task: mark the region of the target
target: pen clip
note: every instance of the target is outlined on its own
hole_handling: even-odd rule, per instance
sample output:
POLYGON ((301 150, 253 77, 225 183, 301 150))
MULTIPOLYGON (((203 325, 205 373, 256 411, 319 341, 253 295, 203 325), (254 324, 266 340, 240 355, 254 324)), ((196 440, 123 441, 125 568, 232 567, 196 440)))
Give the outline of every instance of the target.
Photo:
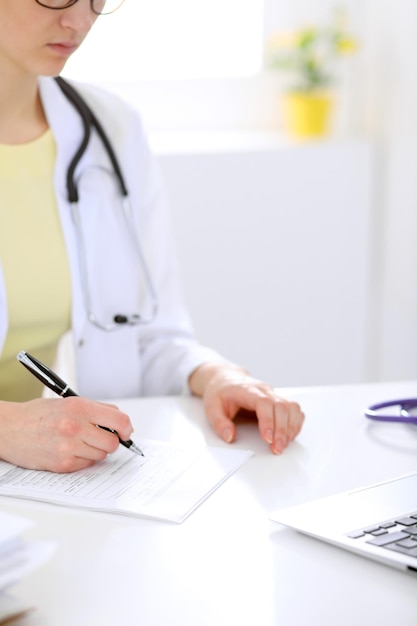
POLYGON ((61 395, 67 386, 56 374, 53 378, 51 371, 33 356, 24 351, 20 351, 17 356, 17 359, 36 377, 45 385, 59 395, 61 395))

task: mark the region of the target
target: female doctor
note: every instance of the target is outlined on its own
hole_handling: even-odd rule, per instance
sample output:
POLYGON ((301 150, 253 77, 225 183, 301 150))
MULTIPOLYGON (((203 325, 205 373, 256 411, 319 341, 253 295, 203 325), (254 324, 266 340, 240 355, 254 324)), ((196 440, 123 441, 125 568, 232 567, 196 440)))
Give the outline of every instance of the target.
POLYGON ((170 224, 158 171, 148 149, 138 114, 114 96, 87 85, 76 85, 73 100, 53 77, 58 76, 70 55, 78 49, 99 15, 115 10, 122 0, 0 0, 0 458, 24 467, 62 472, 85 468, 115 450, 119 442, 114 434, 96 427, 97 423, 118 432, 121 439, 128 440, 133 430, 129 417, 113 405, 86 399, 188 393, 202 397, 208 421, 225 442, 232 442, 237 434, 234 419, 241 409, 252 412, 258 421, 259 433, 273 453, 281 453, 300 431, 304 416, 298 404, 280 398, 272 387, 251 377, 247 372, 197 342, 182 301, 170 224), (19 350, 26 350, 52 367, 60 340, 69 332, 77 377, 74 385, 81 398, 42 398, 40 384, 15 360, 19 350), (74 102, 80 96, 102 125, 118 159, 129 194, 129 207, 110 158, 96 129, 91 130, 74 102), (87 134, 89 145, 80 148, 87 134))

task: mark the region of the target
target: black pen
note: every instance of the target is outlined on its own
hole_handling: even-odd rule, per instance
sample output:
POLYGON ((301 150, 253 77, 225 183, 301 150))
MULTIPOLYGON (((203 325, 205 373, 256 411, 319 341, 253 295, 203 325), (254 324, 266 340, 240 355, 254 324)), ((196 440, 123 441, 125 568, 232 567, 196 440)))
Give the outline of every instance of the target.
MULTIPOLYGON (((70 388, 68 384, 63 381, 59 376, 35 357, 24 351, 20 351, 17 357, 18 361, 23 364, 26 368, 46 386, 58 395, 62 397, 77 396, 78 394, 70 388)), ((124 441, 121 439, 116 431, 110 428, 99 425, 97 426, 118 436, 120 444, 127 448, 137 455, 144 456, 142 451, 131 439, 124 441)))

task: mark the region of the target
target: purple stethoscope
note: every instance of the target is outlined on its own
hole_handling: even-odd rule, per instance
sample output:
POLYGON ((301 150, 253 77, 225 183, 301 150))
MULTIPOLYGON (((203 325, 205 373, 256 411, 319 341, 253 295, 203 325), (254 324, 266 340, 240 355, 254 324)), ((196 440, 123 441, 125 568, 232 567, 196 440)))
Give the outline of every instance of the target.
POLYGON ((382 402, 371 405, 366 409, 364 413, 367 418, 378 421, 387 422, 399 422, 417 425, 417 415, 410 414, 410 411, 417 408, 417 398, 410 398, 406 399, 401 399, 382 402), (389 408, 393 408, 397 407, 398 414, 388 413, 389 414, 380 412, 384 409, 389 408))

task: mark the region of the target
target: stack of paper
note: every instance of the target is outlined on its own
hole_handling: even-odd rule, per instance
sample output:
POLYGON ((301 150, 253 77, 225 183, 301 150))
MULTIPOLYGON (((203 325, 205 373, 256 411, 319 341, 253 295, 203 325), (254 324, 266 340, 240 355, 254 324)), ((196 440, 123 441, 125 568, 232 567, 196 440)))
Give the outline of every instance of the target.
POLYGON ((22 534, 33 525, 31 521, 21 517, 0 512, 0 624, 3 624, 22 615, 32 608, 23 602, 8 594, 9 588, 39 565, 48 557, 52 550, 52 545, 45 543, 31 543, 24 541, 22 534))

